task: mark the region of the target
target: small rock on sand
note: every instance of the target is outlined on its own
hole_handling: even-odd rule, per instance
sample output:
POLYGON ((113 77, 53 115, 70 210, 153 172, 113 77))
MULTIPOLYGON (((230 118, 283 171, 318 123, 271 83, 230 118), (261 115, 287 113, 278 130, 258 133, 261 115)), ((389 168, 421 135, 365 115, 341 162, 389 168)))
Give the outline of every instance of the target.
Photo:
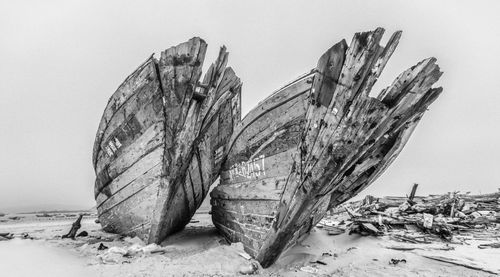
POLYGON ((88 236, 88 232, 87 231, 83 231, 81 232, 76 236, 79 237, 84 237, 88 236))
POLYGON ((254 274, 258 271, 259 267, 259 266, 258 262, 254 261, 251 261, 253 262, 242 264, 239 268, 239 273, 245 275, 249 275, 254 274))

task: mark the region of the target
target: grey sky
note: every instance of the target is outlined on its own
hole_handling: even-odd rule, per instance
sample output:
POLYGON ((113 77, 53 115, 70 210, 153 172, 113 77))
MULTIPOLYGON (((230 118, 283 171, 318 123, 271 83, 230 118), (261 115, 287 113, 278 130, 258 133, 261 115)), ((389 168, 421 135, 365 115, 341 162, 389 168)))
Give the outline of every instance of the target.
POLYGON ((407 193, 413 181, 422 184, 419 193, 436 193, 454 190, 481 192, 495 191, 500 185, 500 93, 498 89, 500 56, 498 52, 500 40, 500 1, 270 1, 134 1, 1 1, 0 7, 0 210, 10 210, 14 207, 90 207, 94 205, 93 193, 94 173, 90 162, 94 136, 103 110, 109 97, 128 74, 150 55, 195 36, 203 37, 209 45, 205 66, 214 60, 219 47, 225 43, 230 53, 229 62, 243 81, 243 114, 278 87, 315 66, 317 59, 330 46, 344 38, 349 42, 355 31, 371 30, 378 26, 386 28, 386 40, 394 30, 403 29, 402 40, 375 89, 379 90, 387 85, 402 71, 424 58, 434 55, 445 73, 439 83, 445 90, 441 97, 433 104, 400 156, 381 178, 365 192, 379 195, 407 193))

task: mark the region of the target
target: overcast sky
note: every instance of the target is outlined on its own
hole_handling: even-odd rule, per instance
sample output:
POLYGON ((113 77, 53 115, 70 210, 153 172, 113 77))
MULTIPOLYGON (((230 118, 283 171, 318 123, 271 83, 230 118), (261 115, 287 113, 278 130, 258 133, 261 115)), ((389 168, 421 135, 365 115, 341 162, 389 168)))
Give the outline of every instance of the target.
POLYGON ((40 208, 89 207, 94 205, 93 191, 94 179, 91 158, 94 136, 107 100, 128 74, 150 55, 195 36, 204 38, 209 46, 205 66, 214 61, 220 45, 226 44, 230 53, 229 62, 243 81, 242 104, 244 114, 278 87, 314 67, 321 54, 332 45, 344 38, 349 42, 355 32, 371 30, 379 26, 387 29, 384 44, 392 32, 400 29, 404 32, 400 44, 375 88, 379 90, 387 85, 401 72, 424 58, 434 56, 445 73, 438 84, 444 87, 444 93, 431 107, 405 148, 391 167, 365 192, 380 195, 408 193, 413 182, 419 182, 419 194, 453 191, 491 192, 500 187, 500 95, 498 82, 500 78, 500 1, 352 1, 134 1, 23 1, 1 1, 0 9, 0 210, 40 208))

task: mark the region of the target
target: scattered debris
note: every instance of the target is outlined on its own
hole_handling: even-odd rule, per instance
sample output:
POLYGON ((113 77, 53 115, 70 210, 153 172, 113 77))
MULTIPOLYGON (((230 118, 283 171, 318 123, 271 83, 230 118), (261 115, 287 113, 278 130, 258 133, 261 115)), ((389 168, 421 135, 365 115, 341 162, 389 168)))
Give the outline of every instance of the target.
POLYGON ((113 237, 105 237, 97 236, 93 238, 92 238, 87 241, 90 244, 92 244, 106 242, 111 242, 115 240, 115 238, 113 237))
POLYGON ((112 253, 121 254, 122 256, 127 254, 128 253, 127 249, 123 248, 125 247, 120 247, 114 246, 108 249, 107 253, 112 253))
POLYGON ((67 234, 62 236, 63 240, 65 238, 67 238, 75 239, 76 234, 78 230, 81 226, 81 221, 83 216, 84 215, 80 214, 77 220, 73 223, 71 228, 69 232, 67 234))
POLYGON ((313 274, 318 273, 318 269, 314 267, 310 266, 305 266, 300 268, 301 271, 313 274))
POLYGON ((406 259, 391 259, 389 262, 390 265, 396 265, 400 263, 405 263, 407 262, 406 259))
POLYGON ((98 256, 103 263, 117 263, 121 262, 123 257, 126 258, 130 258, 134 257, 159 253, 166 253, 166 250, 158 245, 154 244, 150 244, 145 246, 138 244, 134 244, 128 247, 122 247, 114 246, 109 248, 101 243, 97 249, 98 251, 107 250, 105 253, 99 254, 98 256))
POLYGON ((323 265, 327 265, 327 263, 322 260, 317 260, 311 263, 315 263, 323 265))
POLYGON ((51 217, 54 216, 47 213, 42 213, 44 214, 36 214, 36 217, 51 217))
POLYGON ((432 242, 428 241, 425 237, 420 238, 418 237, 400 234, 393 234, 395 235, 391 235, 391 238, 395 240, 404 242, 415 243, 429 244, 432 242))
POLYGON ((153 243, 145 246, 141 248, 141 251, 146 254, 152 254, 161 253, 165 253, 166 251, 166 250, 162 248, 158 245, 153 243))
POLYGON ((123 257, 124 256, 119 253, 109 252, 106 252, 106 253, 98 255, 98 256, 102 263, 107 264, 115 264, 120 262, 120 261, 123 257))
POLYGON ((328 235, 334 236, 335 235, 339 235, 345 233, 345 229, 343 229, 335 227, 331 227, 327 229, 328 235))
MULTIPOLYGON (((139 248, 135 245, 132 246, 128 248, 129 249, 122 247, 111 247, 104 253, 98 255, 98 257, 101 261, 102 263, 107 264, 113 264, 120 263, 123 259, 124 257, 127 258, 133 257, 135 255, 140 251, 140 246, 139 248)), ((100 247, 101 246, 99 246, 98 251, 100 247)))
POLYGON ((245 252, 238 252, 239 255, 248 260, 250 260, 252 257, 248 254, 245 252))
POLYGON ((123 237, 123 239, 122 240, 130 244, 139 244, 137 245, 145 246, 144 242, 138 237, 137 236, 135 237, 123 237))
MULTIPOLYGON (((416 196, 417 183, 412 188, 410 196, 406 197, 386 197, 378 198, 371 196, 366 196, 363 200, 345 204, 332 210, 333 218, 343 213, 350 217, 349 221, 336 221, 331 218, 325 219, 320 222, 321 228, 345 228, 349 230, 349 234, 374 235, 374 236, 389 235, 393 240, 412 243, 423 243, 427 244, 433 241, 445 241, 449 243, 463 243, 466 234, 471 234, 471 238, 479 238, 483 239, 500 237, 500 192, 480 195, 471 195, 467 193, 452 192, 442 195, 432 195, 425 197, 416 196)), ((441 250, 449 250, 447 246, 441 250)))
POLYGON ((33 240, 33 236, 32 238, 28 233, 24 232, 20 234, 20 238, 25 239, 29 239, 33 240))
POLYGON ((500 242, 496 242, 494 243, 482 244, 478 245, 478 248, 482 249, 495 248, 500 248, 500 242))
POLYGON ((254 261, 251 261, 251 263, 241 265, 239 269, 239 273, 245 275, 251 275, 257 273, 259 269, 259 265, 258 262, 254 261))
POLYGON ((109 248, 108 247, 102 243, 101 242, 97 249, 99 251, 105 250, 109 248))

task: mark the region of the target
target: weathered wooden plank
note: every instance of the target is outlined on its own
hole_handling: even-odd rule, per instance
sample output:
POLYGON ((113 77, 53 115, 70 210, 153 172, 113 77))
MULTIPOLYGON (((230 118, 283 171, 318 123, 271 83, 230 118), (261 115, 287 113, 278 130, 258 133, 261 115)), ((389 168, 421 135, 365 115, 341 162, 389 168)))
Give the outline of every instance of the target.
POLYGON ((116 178, 140 160, 159 147, 163 149, 163 123, 158 123, 151 126, 138 138, 131 144, 121 149, 121 153, 105 166, 98 171, 98 176, 97 180, 99 183, 95 185, 96 191, 96 195, 107 186, 108 186, 110 181, 116 178))
POLYGON ((379 47, 380 54, 374 62, 368 75, 363 85, 361 94, 365 96, 369 96, 370 91, 382 72, 385 66, 395 50, 398 44, 402 34, 402 31, 396 31, 391 37, 387 43, 385 47, 379 47))
POLYGON ((201 162, 199 157, 196 153, 190 164, 189 171, 189 176, 188 176, 192 183, 193 185, 195 202, 200 203, 203 201, 204 197, 208 191, 208 187, 205 185, 209 182, 207 182, 202 178, 203 174, 201 164, 201 162))
POLYGON ((101 194, 99 195, 98 200, 101 200, 97 207, 100 214, 106 213, 113 209, 117 205, 119 205, 126 201, 132 197, 137 193, 145 189, 146 187, 158 182, 161 176, 161 164, 158 164, 138 177, 133 180, 129 183, 125 185, 108 198, 101 197, 105 195, 101 194))
POLYGON ((316 122, 308 125, 319 129, 319 131, 307 132, 304 144, 307 149, 303 163, 305 163, 303 174, 308 175, 313 167, 314 168, 317 161, 332 135, 337 129, 337 127, 343 118, 349 111, 349 107, 353 97, 358 94, 358 90, 369 70, 366 64, 372 64, 372 60, 376 58, 378 44, 384 31, 380 28, 372 32, 357 33, 354 37, 349 47, 346 52, 346 55, 338 83, 341 84, 335 87, 334 95, 335 101, 331 102, 327 113, 321 118, 323 114, 318 112, 309 114, 308 120, 316 122))
MULTIPOLYGON (((392 142, 392 145, 376 148, 381 149, 386 153, 378 153, 370 156, 377 158, 379 163, 375 166, 366 170, 361 170, 356 167, 350 177, 342 182, 332 193, 329 205, 329 209, 339 205, 355 196, 370 184, 383 173, 388 166, 392 163, 403 148, 420 120, 417 120, 407 125, 403 130, 396 134, 394 138, 388 140, 388 142, 392 142)), ((376 151, 380 152, 381 150, 376 151)))
POLYGON ((211 202, 212 206, 218 208, 243 214, 249 213, 252 214, 258 214, 264 216, 269 216, 274 217, 277 211, 276 210, 278 203, 277 201, 257 199, 243 199, 234 201, 212 197, 211 202))
POLYGON ((97 208, 99 208, 101 213, 105 212, 115 206, 116 204, 124 201, 132 195, 143 189, 147 186, 154 182, 161 177, 161 163, 159 163, 154 166, 146 171, 141 175, 139 175, 128 183, 119 182, 119 185, 117 182, 113 182, 113 188, 110 189, 110 194, 109 196, 103 193, 98 194, 96 201, 97 203, 97 208))
POLYGON ((112 118, 110 124, 114 124, 115 126, 107 128, 103 135, 101 146, 102 151, 99 152, 96 167, 96 172, 98 172, 105 166, 111 162, 122 153, 124 148, 133 144, 135 140, 139 137, 151 126, 162 121, 161 94, 156 94, 148 97, 142 101, 132 96, 129 98, 135 98, 125 104, 123 108, 129 103, 135 103, 134 110, 127 112, 120 110, 117 116, 112 118))
POLYGON ((311 73, 305 75, 298 80, 278 90, 265 100, 261 102, 258 106, 247 114, 236 126, 229 143, 229 152, 234 147, 233 145, 237 140, 241 134, 250 125, 261 117, 274 110, 279 108, 283 105, 305 93, 307 93, 311 88, 313 75, 311 73))
MULTIPOLYGON (((201 183, 195 184, 203 189, 202 193, 204 197, 213 178, 213 164, 211 163, 205 168, 202 162, 207 155, 213 155, 212 143, 205 148, 199 147, 204 138, 215 122, 219 123, 219 114, 228 101, 240 93, 241 82, 231 68, 225 68, 227 57, 226 51, 221 51, 220 56, 210 71, 210 76, 205 78, 209 83, 201 85, 206 90, 199 95, 204 95, 203 99, 195 99, 191 101, 175 102, 183 95, 189 98, 198 83, 201 61, 189 65, 195 69, 182 66, 175 67, 175 75, 165 78, 169 81, 163 91, 187 88, 184 93, 166 100, 165 108, 170 112, 170 106, 175 112, 176 108, 183 115, 174 119, 170 116, 166 116, 166 125, 175 127, 165 127, 172 132, 166 131, 166 145, 172 146, 165 151, 164 162, 164 171, 166 175, 166 180, 162 186, 168 186, 168 190, 160 189, 157 203, 153 211, 153 220, 151 226, 149 242, 158 242, 167 235, 178 230, 188 223, 195 210, 189 206, 197 207, 200 203, 193 205, 189 202, 195 198, 188 199, 186 194, 187 190, 184 186, 188 171, 194 157, 198 160, 198 167, 200 171, 201 183), (177 84, 173 87, 171 78, 175 78, 184 74, 190 78, 181 79, 184 85, 177 84), (192 71, 192 74, 178 73, 185 70, 192 71), (179 104, 185 108, 178 108, 179 104)), ((162 59, 168 65, 169 55, 178 55, 176 50, 162 55, 159 68, 161 77, 170 74, 171 68, 161 66, 162 59)), ((199 51, 197 55, 204 56, 204 42, 199 46, 191 48, 199 51)), ((183 57, 183 61, 193 61, 183 57)), ((227 125, 232 128, 233 124, 227 125)))
POLYGON ((244 247, 245 252, 246 252, 253 256, 256 256, 258 252, 255 248, 260 248, 259 242, 248 237, 243 233, 241 232, 236 231, 227 227, 224 223, 220 223, 217 221, 213 221, 214 225, 220 230, 221 230, 223 235, 228 241, 235 242, 242 242, 244 247))
POLYGON ((149 212, 154 206, 156 199, 156 193, 158 189, 159 181, 158 181, 149 185, 144 189, 135 194, 126 201, 122 202, 108 212, 104 213, 99 213, 99 218, 104 230, 112 232, 121 233, 131 235, 136 235, 143 239, 147 238, 147 233, 136 232, 140 230, 139 226, 150 224, 151 218, 151 213, 149 212))
MULTIPOLYGON (((214 197, 218 197, 219 199, 236 200, 268 200, 279 201, 281 197, 282 193, 282 189, 269 190, 257 189, 252 186, 225 186, 213 193, 214 197)), ((280 183, 284 184, 286 182, 282 180, 280 183)))
POLYGON ((280 175, 276 177, 261 178, 258 182, 253 180, 237 183, 225 183, 213 190, 212 194, 215 198, 237 200, 240 199, 249 199, 254 200, 258 199, 265 200, 273 200, 277 201, 280 200, 284 185, 286 185, 287 175, 280 175))
POLYGON ((318 108, 321 104, 327 108, 330 104, 333 97, 333 94, 338 83, 338 81, 344 61, 347 44, 345 40, 343 40, 333 46, 320 57, 316 70, 316 74, 313 86, 314 93, 313 94, 313 102, 318 108))
MULTIPOLYGON (((101 188, 97 195, 97 199, 107 199, 105 198, 100 198, 98 194, 102 194, 108 197, 112 195, 125 186, 157 165, 161 163, 162 159, 163 151, 162 147, 157 147, 156 149, 140 159, 129 168, 121 174, 117 176, 106 186, 101 188)), ((100 203, 98 201, 98 206, 100 203)))
MULTIPOLYGON (((262 145, 267 146, 268 143, 281 141, 277 139, 277 135, 294 137, 291 142, 296 144, 300 139, 298 134, 294 135, 290 133, 294 131, 302 132, 302 124, 301 120, 305 120, 306 104, 305 106, 307 94, 305 93, 285 102, 281 105, 261 115, 259 119, 259 124, 255 124, 251 128, 247 128, 240 133, 240 136, 244 138, 235 140, 232 146, 231 153, 240 153, 249 152, 254 153, 255 149, 261 147, 262 145)), ((235 161, 229 159, 229 163, 234 163, 235 161)), ((230 159, 238 155, 230 155, 230 159)), ((288 147, 285 146, 281 148, 287 149, 288 147)))
POLYGON ((150 78, 155 71, 155 61, 152 55, 130 75, 123 82, 109 100, 99 125, 95 140, 93 154, 93 163, 95 168, 98 155, 101 150, 99 146, 102 142, 103 136, 109 122, 113 116, 115 116, 116 112, 129 98, 135 94, 137 90, 151 82, 150 78))
POLYGON ((292 157, 297 151, 293 149, 284 149, 284 152, 279 152, 270 156, 260 155, 254 158, 245 161, 232 164, 231 167, 224 171, 221 171, 221 186, 225 186, 227 184, 237 184, 252 181, 256 184, 265 180, 265 179, 284 176, 288 176, 293 162, 292 157))
POLYGON ((228 227, 234 230, 241 231, 245 230, 244 233, 251 233, 251 237, 260 241, 263 240, 275 217, 265 217, 253 214, 240 214, 232 212, 224 211, 220 209, 214 209, 215 217, 221 220, 222 218, 229 223, 228 227), (243 229, 239 229, 240 226, 243 229))

